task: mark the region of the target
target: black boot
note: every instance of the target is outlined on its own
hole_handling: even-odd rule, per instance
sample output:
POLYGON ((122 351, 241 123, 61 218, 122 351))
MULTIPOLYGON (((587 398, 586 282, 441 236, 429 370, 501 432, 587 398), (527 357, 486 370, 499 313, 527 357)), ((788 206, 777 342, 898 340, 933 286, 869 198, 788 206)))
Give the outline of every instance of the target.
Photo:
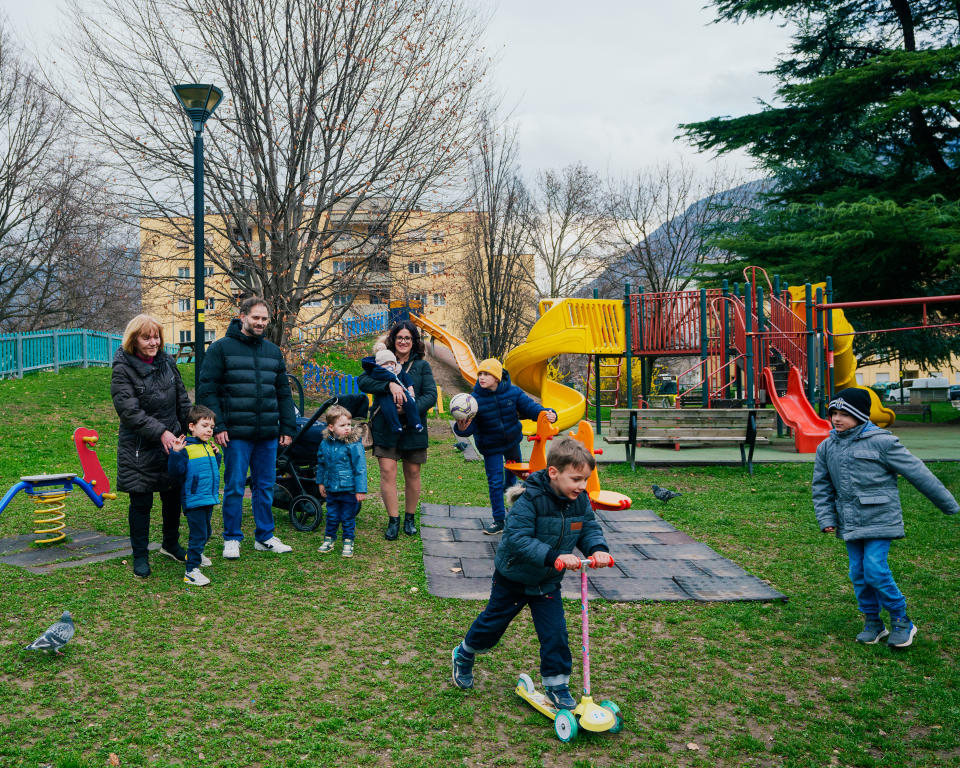
POLYGON ((146 578, 150 576, 151 572, 147 555, 143 555, 134 557, 133 571, 134 575, 140 578, 146 578))
POLYGON ((404 519, 403 528, 404 534, 411 536, 416 535, 417 529, 415 525, 415 516, 412 514, 405 514, 404 519))
POLYGON ((389 519, 387 528, 385 532, 385 539, 389 541, 397 540, 399 532, 399 516, 396 517, 390 517, 389 519))

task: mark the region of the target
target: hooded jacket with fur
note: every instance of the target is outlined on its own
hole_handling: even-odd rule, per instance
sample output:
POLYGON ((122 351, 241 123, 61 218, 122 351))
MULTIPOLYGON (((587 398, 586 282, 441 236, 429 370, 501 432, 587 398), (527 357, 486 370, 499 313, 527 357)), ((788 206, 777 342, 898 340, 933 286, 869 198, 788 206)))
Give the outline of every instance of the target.
POLYGON ((323 485, 328 493, 336 492, 367 493, 367 476, 365 455, 361 440, 361 430, 355 425, 343 440, 333 436, 328 426, 322 433, 322 439, 318 449, 316 471, 316 481, 318 485, 323 485))

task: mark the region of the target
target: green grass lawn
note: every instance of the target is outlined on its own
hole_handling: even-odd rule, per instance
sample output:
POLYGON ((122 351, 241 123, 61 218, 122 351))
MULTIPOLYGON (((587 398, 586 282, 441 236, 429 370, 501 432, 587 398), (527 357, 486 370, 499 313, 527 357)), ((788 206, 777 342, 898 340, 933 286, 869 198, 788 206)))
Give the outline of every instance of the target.
MULTIPOLYGON (((138 581, 120 559, 40 576, 0 564, 0 766, 104 766, 114 753, 122 766, 647 766, 960 766, 960 607, 960 519, 944 517, 908 485, 901 487, 909 538, 893 545, 890 559, 920 633, 906 652, 857 645, 852 639, 860 628, 841 543, 816 531, 809 494, 810 465, 759 465, 751 478, 738 468, 637 469, 602 466, 601 483, 634 496, 636 507, 650 508, 789 596, 788 603, 591 603, 592 677, 595 695, 617 701, 627 721, 621 734, 583 735, 567 746, 553 737, 552 724, 512 694, 518 672, 537 676, 537 642, 527 613, 513 624, 500 647, 478 662, 476 689, 462 693, 450 683, 449 654, 483 604, 434 598, 427 593, 419 538, 382 539, 385 514, 376 496, 362 505, 354 560, 316 554, 321 536, 296 532, 278 510, 277 532, 295 551, 283 556, 253 553, 250 518, 239 562, 222 561, 216 512, 209 588, 185 588, 180 565, 153 556, 153 576, 138 581), (62 657, 38 655, 22 649, 66 609, 74 613, 78 633, 62 657), (648 491, 652 481, 685 494, 663 506, 648 491)), ((116 419, 108 397, 110 370, 94 368, 0 382, 0 483, 5 491, 21 475, 79 470, 70 435, 80 424, 100 430, 99 454, 109 476, 115 476, 116 419)), ((430 457, 423 474, 425 502, 486 504, 482 465, 463 462, 443 421, 433 421, 430 457)), ((126 535, 125 496, 98 510, 78 491, 68 501, 68 525, 126 535)), ((21 494, 0 518, 0 537, 30 532, 30 505, 21 494)), ((580 679, 578 604, 567 604, 576 687, 580 679)), ((960 492, 960 463, 931 466, 954 493, 960 492)))

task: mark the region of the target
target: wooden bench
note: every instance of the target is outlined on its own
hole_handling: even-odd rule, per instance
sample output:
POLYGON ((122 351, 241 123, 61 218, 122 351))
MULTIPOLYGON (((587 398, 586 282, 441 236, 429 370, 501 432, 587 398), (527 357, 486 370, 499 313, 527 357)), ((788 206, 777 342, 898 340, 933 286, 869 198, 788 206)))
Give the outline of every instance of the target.
POLYGON ((653 409, 611 409, 610 432, 605 437, 609 443, 625 443, 632 467, 635 465, 635 450, 638 445, 651 444, 672 444, 677 451, 682 446, 705 445, 721 443, 736 443, 740 446, 741 463, 752 475, 752 461, 755 444, 768 444, 776 429, 776 412, 771 409, 723 408, 705 409, 697 408, 653 409))
POLYGON ((932 422, 932 411, 929 403, 922 403, 920 404, 913 404, 895 405, 892 409, 897 416, 904 415, 921 415, 921 422, 929 421, 932 422))

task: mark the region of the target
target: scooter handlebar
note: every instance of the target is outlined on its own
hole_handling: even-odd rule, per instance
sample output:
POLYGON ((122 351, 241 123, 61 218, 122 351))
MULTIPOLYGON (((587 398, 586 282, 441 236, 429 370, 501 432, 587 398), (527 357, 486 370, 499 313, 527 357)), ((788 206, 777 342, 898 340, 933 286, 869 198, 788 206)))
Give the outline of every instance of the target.
MULTIPOLYGON (((596 568, 597 566, 594 556, 587 557, 589 558, 579 560, 579 564, 571 570, 578 570, 584 567, 596 568)), ((561 558, 557 558, 554 564, 554 568, 559 571, 563 571, 566 567, 563 560, 561 558)), ((612 567, 615 563, 613 557, 610 555, 610 562, 609 566, 612 567)))

